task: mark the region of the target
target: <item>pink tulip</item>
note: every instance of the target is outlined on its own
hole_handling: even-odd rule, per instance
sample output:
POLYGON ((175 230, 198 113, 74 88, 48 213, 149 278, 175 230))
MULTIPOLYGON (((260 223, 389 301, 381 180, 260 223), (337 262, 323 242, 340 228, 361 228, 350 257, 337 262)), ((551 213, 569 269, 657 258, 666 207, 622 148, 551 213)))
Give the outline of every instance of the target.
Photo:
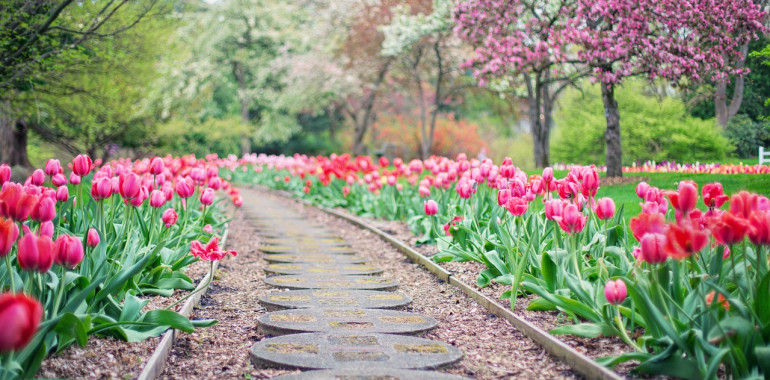
POLYGON ((431 216, 437 214, 438 210, 438 206, 436 202, 432 199, 425 202, 424 203, 424 210, 426 214, 427 215, 431 216))
POLYGON ((542 176, 543 180, 547 183, 549 183, 553 182, 554 178, 554 174, 553 169, 552 167, 546 167, 543 171, 542 176))
POLYGON ((497 201, 500 207, 505 207, 505 205, 511 197, 511 193, 510 189, 505 188, 498 191, 497 197, 497 201))
POLYGON ((94 248, 98 245, 100 241, 100 237, 96 229, 91 227, 88 231, 87 235, 87 239, 86 243, 88 247, 94 248))
POLYGON ((210 234, 213 233, 213 226, 212 228, 211 224, 206 224, 202 229, 202 231, 210 234))
POLYGON ((646 199, 646 196, 650 188, 650 185, 645 182, 640 182, 636 187, 636 193, 638 197, 642 199, 646 199))
POLYGON ((547 201, 546 201, 544 205, 545 213, 546 218, 550 220, 555 220, 555 217, 561 217, 563 211, 566 204, 563 200, 559 199, 552 199, 547 201))
POLYGON ((45 175, 44 171, 40 169, 35 169, 37 170, 34 170, 30 178, 30 183, 36 186, 42 186, 45 181, 45 175))
POLYGON ((69 198, 68 186, 59 186, 56 192, 56 197, 57 201, 62 202, 66 202, 69 198))
POLYGON ((119 176, 119 193, 124 199, 129 200, 136 198, 140 195, 141 187, 141 180, 138 175, 132 172, 128 172, 119 176))
POLYGON ((6 164, 1 164, 0 167, 0 186, 9 181, 11 177, 12 171, 10 166, 6 164))
POLYGON ((162 216, 162 220, 165 224, 166 228, 169 228, 177 222, 177 218, 178 218, 177 214, 174 210, 173 208, 168 208, 163 212, 162 216))
POLYGON ((151 161, 149 167, 149 173, 156 176, 162 174, 165 168, 165 166, 163 160, 159 157, 154 157, 151 161))
POLYGON ((158 208, 162 207, 166 202, 166 197, 162 190, 153 190, 150 195, 150 203, 151 207, 158 208))
POLYGON ((73 172, 70 174, 69 181, 70 183, 74 185, 77 185, 81 183, 81 177, 73 172))
POLYGON ((92 183, 91 192, 91 196, 97 201, 105 199, 111 197, 113 193, 113 189, 112 182, 109 178, 103 177, 97 180, 95 179, 92 183))
POLYGON ((575 204, 569 203, 563 209, 561 217, 554 217, 562 229, 569 234, 578 233, 582 231, 585 226, 586 220, 587 218, 580 212, 575 204))
POLYGON ((215 196, 215 192, 212 188, 207 188, 201 193, 200 200, 201 204, 205 206, 211 205, 213 203, 215 196))
POLYGON ((666 241, 665 235, 658 233, 648 233, 643 235, 640 242, 641 248, 641 259, 646 262, 652 264, 659 264, 665 262, 668 257, 664 249, 666 241))
POLYGON ((39 201, 39 196, 27 193, 21 185, 9 182, 2 186, 0 193, 0 216, 7 217, 20 222, 25 221, 32 212, 39 201))
POLYGON ((29 271, 35 271, 41 273, 47 272, 51 267, 53 263, 53 242, 50 237, 35 235, 30 232, 28 227, 24 225, 24 236, 19 240, 18 247, 18 253, 17 257, 18 263, 22 270, 29 271))
POLYGON ((77 175, 81 177, 88 175, 92 169, 93 163, 90 157, 86 155, 80 155, 76 156, 73 162, 73 167, 72 165, 73 172, 77 175))
POLYGON ((529 203, 526 199, 518 197, 510 197, 505 204, 505 208, 515 216, 520 216, 524 214, 528 209, 529 203))
POLYGON ((50 238, 52 238, 54 233, 54 225, 52 221, 48 221, 46 222, 42 222, 40 226, 40 230, 39 235, 42 236, 46 236, 50 238))
POLYGON ((82 242, 78 237, 67 235, 60 235, 56 240, 54 244, 54 263, 63 267, 74 269, 82 260, 84 256, 84 252, 82 242))
POLYGON ((44 173, 49 176, 53 177, 53 176, 62 172, 62 168, 59 160, 55 159, 50 159, 46 162, 45 166, 44 173))
POLYGON ((608 281, 605 286, 605 298, 610 304, 617 305, 621 303, 626 299, 627 295, 627 290, 625 282, 620 279, 608 281))
POLYGON ((599 219, 606 220, 611 219, 614 215, 616 210, 616 206, 613 200, 609 197, 599 198, 596 203, 596 207, 595 211, 599 219))
POLYGON ((19 230, 17 224, 11 220, 0 217, 0 258, 5 257, 11 250, 19 235, 19 230))
POLYGON ((195 185, 192 178, 188 177, 184 177, 186 178, 181 179, 176 183, 176 187, 175 189, 177 194, 182 198, 188 198, 192 196, 195 190, 195 185))
POLYGON ((45 222, 50 221, 54 219, 56 215, 55 201, 53 199, 46 197, 41 197, 32 212, 31 217, 33 219, 41 222, 45 222))
POLYGON ((67 179, 63 174, 57 173, 51 179, 52 184, 57 187, 63 186, 67 184, 67 179))

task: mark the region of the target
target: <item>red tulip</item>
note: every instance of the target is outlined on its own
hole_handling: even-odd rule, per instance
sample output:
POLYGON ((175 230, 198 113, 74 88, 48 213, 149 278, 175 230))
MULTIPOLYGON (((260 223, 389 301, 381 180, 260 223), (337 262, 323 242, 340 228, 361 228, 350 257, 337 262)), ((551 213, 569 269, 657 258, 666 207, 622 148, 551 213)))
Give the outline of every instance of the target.
POLYGON ((629 225, 635 238, 640 241, 645 234, 652 233, 660 234, 665 233, 666 227, 665 219, 664 215, 659 213, 649 214, 643 213, 634 218, 631 219, 629 225))
POLYGON ((748 235, 751 242, 756 245, 770 245, 770 212, 762 212, 758 211, 758 212, 753 213, 749 219, 749 224, 748 235))
POLYGON ((0 217, 0 258, 5 257, 11 250, 14 244, 18 237, 19 233, 18 227, 14 221, 0 217))
POLYGON ((437 214, 438 210, 438 206, 436 202, 433 200, 429 200, 425 202, 424 203, 424 208, 425 214, 431 216, 437 214))
POLYGON ((717 241, 722 244, 727 245, 737 243, 743 240, 748 230, 748 221, 744 219, 735 216, 733 213, 725 212, 718 217, 710 219, 709 224, 709 228, 717 241))
POLYGON ((71 269, 75 268, 82 260, 84 256, 84 252, 82 242, 78 237, 66 235, 60 235, 56 240, 54 244, 54 263, 63 267, 71 269))
POLYGON ((162 221, 164 222, 166 227, 169 228, 177 222, 177 218, 178 218, 177 214, 174 210, 173 208, 167 208, 162 215, 162 221))
POLYGON ((350 188, 348 186, 344 186, 342 189, 343 197, 345 197, 345 198, 349 195, 350 191, 350 188))
POLYGON ((90 157, 82 154, 74 158, 72 167, 75 174, 81 177, 88 175, 92 169, 93 163, 90 157))
POLYGON ((11 177, 12 171, 10 166, 6 164, 2 164, 1 166, 0 164, 0 186, 9 181, 11 177))
POLYGON ((243 200, 241 196, 239 195, 232 197, 232 202, 234 206, 239 207, 241 207, 243 203, 243 200))
POLYGON ((614 215, 616 210, 616 206, 613 200, 609 197, 605 197, 598 200, 597 199, 595 211, 598 218, 604 220, 611 219, 614 215))
POLYGON ((110 178, 103 177, 97 180, 95 178, 93 183, 92 181, 91 194, 92 198, 98 201, 111 197, 113 193, 113 189, 112 182, 110 178))
POLYGON ((35 169, 30 177, 30 183, 36 186, 42 186, 45 181, 45 175, 44 171, 40 169, 35 169))
POLYGON ((703 200, 705 205, 710 208, 719 208, 729 199, 727 195, 724 194, 722 184, 718 182, 713 182, 715 183, 710 183, 703 186, 702 191, 703 200))
POLYGON ((621 303, 626 299, 627 295, 627 288, 625 282, 620 279, 608 281, 605 286, 605 298, 610 304, 617 305, 621 303))
POLYGON ((641 248, 641 259, 646 262, 652 264, 657 264, 665 262, 668 256, 666 254, 664 247, 666 242, 666 238, 663 234, 657 233, 647 233, 642 238, 640 242, 641 248))
POLYGON ((100 241, 100 237, 96 229, 91 227, 88 231, 87 235, 87 239, 86 243, 88 247, 94 248, 98 245, 100 241))
POLYGON ((515 216, 520 216, 524 214, 528 209, 529 203, 526 199, 518 197, 510 197, 505 204, 505 208, 515 216))
POLYGON ((165 168, 165 166, 163 160, 159 157, 154 157, 150 162, 149 169, 149 173, 152 175, 157 175, 155 176, 162 174, 165 168))
POLYGON ((213 237, 204 247, 201 242, 196 240, 191 243, 191 254, 195 257, 205 260, 212 261, 220 260, 228 254, 235 256, 237 256, 237 252, 232 250, 226 251, 220 251, 218 245, 218 237, 213 237))
POLYGON ((18 351, 25 347, 35 334, 43 316, 43 308, 39 301, 23 294, 15 294, 5 293, 0 296, 0 323, 3 327, 0 331, 0 352, 18 351))
POLYGON ((0 216, 10 218, 16 221, 25 221, 38 203, 38 196, 26 193, 21 185, 12 183, 6 183, 0 193, 0 216))
POLYGON ((560 217, 553 217, 564 231, 570 234, 581 232, 585 226, 586 220, 587 218, 579 211, 577 206, 569 202, 564 208, 560 217))
POLYGON ((675 259, 684 259, 701 250, 706 246, 709 240, 708 234, 693 223, 685 221, 680 224, 675 224, 669 225, 665 235, 666 237, 665 251, 671 257, 675 259))
POLYGON ((46 162, 44 172, 47 175, 52 177, 62 172, 62 168, 59 160, 55 159, 50 159, 46 162))
POLYGON ((119 176, 119 193, 124 199, 129 200, 136 198, 140 195, 141 187, 141 180, 138 175, 132 172, 128 172, 119 176))
POLYGON ((158 208, 162 207, 165 203, 166 201, 166 197, 163 191, 159 190, 153 190, 150 195, 150 203, 151 207, 158 208))
POLYGON ((53 199, 46 197, 41 197, 32 212, 31 217, 34 221, 35 220, 42 222, 52 221, 56 215, 55 201, 53 199))
POLYGON ((206 188, 201 194, 200 199, 201 204, 207 206, 212 204, 214 200, 215 196, 215 192, 214 190, 210 188, 206 188))
POLYGON ((19 241, 18 246, 18 253, 17 257, 18 263, 22 270, 29 271, 36 271, 42 273, 47 272, 51 267, 53 263, 53 242, 50 237, 44 236, 39 236, 32 234, 26 226, 23 226, 25 234, 19 241))
POLYGON ((389 166, 389 161, 387 157, 383 156, 379 158, 379 165, 384 168, 388 166, 389 166))

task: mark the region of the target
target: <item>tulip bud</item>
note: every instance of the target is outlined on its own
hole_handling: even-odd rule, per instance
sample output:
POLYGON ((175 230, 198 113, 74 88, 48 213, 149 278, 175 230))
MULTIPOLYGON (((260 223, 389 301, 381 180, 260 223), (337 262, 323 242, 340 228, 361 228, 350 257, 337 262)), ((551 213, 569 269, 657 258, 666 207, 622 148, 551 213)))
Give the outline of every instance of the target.
POLYGON ((38 236, 31 233, 27 226, 23 226, 25 234, 19 241, 18 246, 18 253, 17 257, 18 263, 22 270, 29 271, 36 271, 42 273, 47 272, 51 267, 53 263, 53 242, 50 237, 44 236, 38 236))
POLYGON ((205 206, 211 205, 213 203, 215 195, 215 191, 214 190, 210 188, 206 188, 201 194, 200 199, 200 203, 205 206))
POLYGON ((5 257, 11 250, 19 235, 19 230, 17 225, 11 220, 0 217, 0 258, 5 257))
POLYGON ((551 167, 546 167, 543 171, 542 176, 543 180, 547 183, 551 183, 554 179, 554 175, 553 168, 551 167))
POLYGON ((76 156, 73 162, 73 173, 81 177, 88 175, 92 169, 93 163, 90 157, 86 155, 81 155, 76 156))
POLYGON ((59 160, 55 159, 49 159, 46 163, 44 171, 46 175, 51 176, 58 174, 62 171, 61 165, 59 160))
POLYGON ((87 239, 86 243, 88 247, 94 248, 98 245, 100 241, 100 237, 96 229, 91 227, 88 231, 87 235, 87 239))
POLYGON ((436 202, 433 200, 429 200, 424 203, 424 210, 426 214, 427 215, 431 216, 437 214, 438 210, 438 206, 436 202))
POLYGON ((59 186, 56 192, 56 197, 57 201, 62 202, 66 202, 69 198, 68 186, 59 186))
POLYGON ((206 224, 203 228, 203 232, 209 233, 209 234, 213 232, 213 228, 210 224, 206 224))
POLYGON ((164 222, 166 227, 169 228, 176 223, 178 217, 176 212, 175 212, 173 208, 168 208, 163 212, 162 217, 162 221, 164 222))
POLYGON ((165 167, 163 160, 159 157, 154 157, 151 161, 149 167, 149 173, 152 175, 157 175, 155 176, 162 174, 165 167))
POLYGON ((605 286, 605 297, 610 304, 617 305, 623 302, 627 296, 627 290, 625 282, 620 279, 608 281, 605 286))
POLYGON ((41 321, 43 314, 43 308, 40 302, 33 298, 20 293, 18 294, 5 293, 0 296, 0 325, 4 326, 0 334, 0 352, 6 353, 12 351, 18 351, 24 348, 28 344, 35 334, 41 321))
POLYGON ((58 265, 71 269, 74 269, 82 260, 84 256, 84 252, 82 242, 78 237, 67 235, 60 235, 56 240, 54 244, 54 262, 58 265))

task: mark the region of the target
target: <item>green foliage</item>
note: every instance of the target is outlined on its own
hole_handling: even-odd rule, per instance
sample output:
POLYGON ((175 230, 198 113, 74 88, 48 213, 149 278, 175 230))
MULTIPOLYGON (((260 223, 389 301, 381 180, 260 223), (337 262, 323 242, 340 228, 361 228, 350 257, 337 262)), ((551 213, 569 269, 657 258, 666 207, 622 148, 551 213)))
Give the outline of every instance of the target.
MULTIPOLYGON (((630 81, 616 92, 621 114, 621 132, 625 164, 638 160, 675 161, 720 160, 733 150, 733 146, 722 136, 712 120, 701 120, 688 115, 682 102, 676 98, 666 97, 660 98, 645 94, 647 89, 645 81, 630 81)), ((584 93, 571 90, 566 92, 555 115, 556 130, 551 146, 554 161, 590 164, 603 164, 605 160, 604 133, 606 123, 603 114, 602 102, 598 86, 584 86, 584 93)))
POLYGON ((738 157, 745 158, 756 157, 758 153, 758 147, 762 146, 766 147, 770 146, 770 122, 764 121, 755 122, 747 115, 738 115, 730 120, 725 131, 726 137, 734 144, 736 148, 735 152, 738 157))
POLYGON ((174 154, 194 154, 201 157, 211 153, 216 153, 222 156, 239 151, 239 138, 249 130, 248 126, 244 125, 238 117, 232 117, 223 119, 209 119, 203 122, 186 121, 181 119, 174 119, 158 127, 159 139, 159 150, 174 154))

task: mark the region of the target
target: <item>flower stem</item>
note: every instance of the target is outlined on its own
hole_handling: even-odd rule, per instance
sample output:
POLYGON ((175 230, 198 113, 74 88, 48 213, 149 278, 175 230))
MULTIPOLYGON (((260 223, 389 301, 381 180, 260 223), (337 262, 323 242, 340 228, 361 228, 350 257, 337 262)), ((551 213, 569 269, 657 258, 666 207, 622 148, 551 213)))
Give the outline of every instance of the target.
POLYGON ((15 283, 14 274, 13 268, 11 263, 10 254, 5 255, 5 260, 9 277, 10 279, 10 289, 11 293, 15 293, 15 283))

